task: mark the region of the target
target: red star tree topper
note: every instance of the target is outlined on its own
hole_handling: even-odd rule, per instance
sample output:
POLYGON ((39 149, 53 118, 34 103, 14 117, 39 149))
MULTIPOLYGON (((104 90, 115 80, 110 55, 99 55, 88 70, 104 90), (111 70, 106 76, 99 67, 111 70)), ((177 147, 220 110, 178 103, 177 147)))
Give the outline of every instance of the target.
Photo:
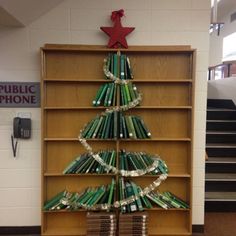
POLYGON ((111 48, 117 48, 121 46, 125 47, 123 48, 128 48, 128 45, 125 37, 135 29, 135 27, 123 27, 121 24, 121 17, 124 16, 124 10, 122 9, 118 11, 113 11, 111 15, 111 20, 114 22, 114 26, 112 27, 100 27, 100 29, 104 32, 109 36, 110 36, 110 39, 108 43, 108 47, 111 48))

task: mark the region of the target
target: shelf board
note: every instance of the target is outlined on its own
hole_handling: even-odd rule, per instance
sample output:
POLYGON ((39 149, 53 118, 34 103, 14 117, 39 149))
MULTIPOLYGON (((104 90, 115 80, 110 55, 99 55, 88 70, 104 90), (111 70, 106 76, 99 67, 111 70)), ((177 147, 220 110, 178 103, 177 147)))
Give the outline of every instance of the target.
POLYGON ((115 174, 110 174, 112 173, 104 174, 94 174, 90 173, 82 174, 71 174, 55 173, 44 173, 44 176, 49 177, 98 177, 102 176, 103 177, 114 177, 117 175, 115 174))
MULTIPOLYGON (((71 174, 53 173, 44 173, 44 176, 47 177, 114 177, 117 175, 115 174, 110 173, 106 174, 94 174, 90 173, 84 174, 71 174)), ((168 178, 189 178, 192 176, 189 174, 168 174, 168 178)), ((156 178, 160 175, 143 175, 141 176, 129 176, 127 177, 123 176, 126 178, 156 178)), ((120 176, 121 178, 121 175, 120 176)))
MULTIPOLYGON (((111 82, 113 81, 106 79, 108 80, 102 79, 90 79, 72 78, 46 78, 48 77, 42 79, 44 80, 42 81, 47 82, 70 82, 85 83, 89 83, 93 82, 102 83, 111 82)), ((134 83, 191 83, 194 82, 190 79, 146 79, 132 79, 134 80, 130 80, 134 83)))
POLYGON ((96 52, 115 52, 119 51, 124 52, 141 52, 145 53, 149 52, 154 53, 152 52, 161 53, 181 53, 190 54, 195 51, 189 46, 178 45, 174 46, 170 45, 171 46, 131 46, 130 45, 128 49, 122 48, 117 48, 119 49, 113 48, 107 48, 106 46, 98 45, 81 45, 69 44, 71 45, 65 44, 45 44, 45 46, 41 48, 44 51, 66 51, 71 52, 75 51, 96 52))
POLYGON ((62 236, 72 236, 74 235, 79 236, 83 236, 81 235, 85 236, 86 234, 86 228, 75 228, 69 227, 71 228, 67 227, 69 228, 57 227, 59 228, 50 229, 50 228, 45 231, 47 232, 42 232, 42 236, 57 236, 55 235, 62 236), (80 232, 85 232, 85 234, 83 233, 80 232))
POLYGON ((148 235, 150 236, 165 235, 181 236, 186 235, 192 235, 192 234, 189 230, 185 228, 169 227, 165 226, 167 227, 159 226, 157 224, 156 228, 150 228, 149 231, 148 235), (158 227, 158 232, 157 230, 158 227))
POLYGON ((148 141, 146 142, 161 141, 180 141, 187 142, 185 141, 190 142, 191 140, 191 138, 172 138, 165 137, 161 138, 157 138, 143 139, 119 139, 119 141, 132 142, 137 141, 139 142, 146 141, 144 142, 148 141))
MULTIPOLYGON (((47 211, 43 211, 44 214, 53 214, 57 213, 61 214, 66 213, 70 213, 74 214, 72 213, 84 212, 88 212, 88 210, 84 209, 80 209, 76 210, 61 210, 47 211)), ((166 209, 159 207, 155 207, 148 209, 149 208, 144 208, 144 211, 166 211, 164 212, 169 211, 190 211, 190 209, 176 208, 170 208, 166 210, 166 209)), ((103 211, 106 212, 106 210, 103 211)))
MULTIPOLYGON (((150 139, 85 139, 89 142, 93 141, 97 142, 106 141, 114 142, 118 141, 131 142, 146 142, 163 141, 168 141, 172 142, 173 141, 190 142, 191 140, 191 138, 152 138, 150 139)), ((48 142, 49 141, 77 141, 79 142, 78 138, 44 138, 44 141, 48 142)))
MULTIPOLYGON (((110 107, 95 107, 91 106, 77 107, 58 107, 54 106, 56 107, 45 107, 42 109, 47 110, 105 110, 110 107)), ((138 106, 133 108, 134 109, 142 110, 143 109, 188 109, 192 109, 192 106, 138 106)))

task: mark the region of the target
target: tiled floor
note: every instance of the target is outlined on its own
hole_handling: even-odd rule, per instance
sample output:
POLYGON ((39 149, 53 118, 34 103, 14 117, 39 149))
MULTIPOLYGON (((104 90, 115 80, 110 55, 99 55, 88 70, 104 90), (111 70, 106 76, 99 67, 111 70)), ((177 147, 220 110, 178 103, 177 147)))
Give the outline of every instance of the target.
MULTIPOLYGON (((205 218, 205 233, 203 234, 194 234, 191 236, 236 236, 236 225, 235 227, 236 221, 236 213, 206 213, 205 218)), ((27 236, 25 235, 6 235, 9 236, 27 236)), ((35 235, 30 234, 32 235, 26 235, 29 236, 41 236, 39 235, 33 234, 35 235)))

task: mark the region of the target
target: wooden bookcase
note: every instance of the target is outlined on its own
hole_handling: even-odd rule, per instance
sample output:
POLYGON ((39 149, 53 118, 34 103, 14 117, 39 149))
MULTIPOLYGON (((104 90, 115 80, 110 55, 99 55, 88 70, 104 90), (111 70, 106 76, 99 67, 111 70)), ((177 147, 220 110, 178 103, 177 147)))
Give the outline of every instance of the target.
MULTIPOLYGON (((191 235, 192 221, 192 155, 193 133, 194 78, 195 64, 195 51, 188 46, 134 46, 127 49, 118 49, 129 56, 134 74, 134 83, 143 96, 141 105, 126 112, 126 114, 137 114, 141 116, 152 133, 151 139, 141 140, 88 140, 94 151, 111 148, 116 150, 125 149, 131 151, 145 151, 152 154, 159 154, 169 167, 169 176, 159 187, 160 191, 169 190, 190 204, 190 209, 186 210, 180 209, 165 210, 157 207, 149 210, 149 235, 191 235)), ((102 46, 68 45, 46 45, 41 49, 42 67, 42 81, 41 86, 42 108, 42 204, 56 194, 64 189, 71 191, 80 191, 87 186, 96 186, 110 183, 112 176, 118 180, 118 176, 107 174, 62 175, 62 172, 66 165, 78 155, 86 151, 77 139, 80 129, 94 117, 104 111, 105 107, 92 107, 92 101, 100 85, 105 83, 103 71, 103 59, 107 57, 108 53, 117 49, 109 49, 102 46)), ((86 210, 81 210, 74 212, 63 211, 57 212, 48 212, 42 211, 42 235, 86 235, 86 210)), ((155 180, 154 176, 148 175, 139 177, 133 177, 135 182, 144 188, 155 180)))

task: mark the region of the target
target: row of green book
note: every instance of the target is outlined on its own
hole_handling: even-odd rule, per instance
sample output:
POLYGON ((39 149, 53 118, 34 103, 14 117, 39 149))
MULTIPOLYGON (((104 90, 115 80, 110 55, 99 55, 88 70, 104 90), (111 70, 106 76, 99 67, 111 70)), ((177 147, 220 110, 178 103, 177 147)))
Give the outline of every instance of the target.
MULTIPOLYGON (((144 170, 148 168, 153 165, 153 164, 156 159, 157 158, 153 156, 144 152, 127 152, 124 150, 119 151, 119 169, 126 171, 144 170)), ((84 173, 82 174, 91 173, 102 174, 109 173, 109 171, 97 161, 88 153, 84 153, 75 158, 76 159, 69 163, 69 165, 63 170, 63 174, 77 174, 84 173)), ((110 166, 116 167, 116 150, 102 150, 97 153, 106 164, 110 166)), ((158 159, 158 165, 155 169, 147 173, 153 175, 164 174, 168 174, 168 168, 166 164, 162 159, 158 159)))
POLYGON ((141 139, 150 138, 151 134, 147 128, 143 120, 138 116, 125 115, 121 112, 117 111, 107 113, 100 115, 98 115, 88 123, 82 133, 82 138, 88 138, 111 139, 109 138, 115 139, 120 138, 141 139))
MULTIPOLYGON (((156 158, 151 155, 144 152, 126 152, 125 150, 121 150, 119 157, 119 166, 120 170, 133 171, 140 169, 142 169, 144 170, 151 166, 156 159, 156 158)), ((166 164, 163 160, 159 159, 157 168, 152 171, 149 173, 148 174, 154 175, 163 174, 167 174, 168 172, 168 168, 166 164)))
POLYGON ((119 84, 121 85, 115 84, 117 83, 106 83, 101 86, 98 90, 94 100, 93 101, 93 106, 106 106, 104 107, 114 106, 118 105, 117 100, 117 89, 119 85, 120 96, 119 106, 127 105, 131 102, 138 98, 139 95, 136 86, 130 82, 126 84, 119 84))
POLYGON ((181 199, 172 193, 167 191, 168 192, 159 193, 152 191, 151 193, 147 194, 147 197, 153 202, 159 206, 165 209, 174 208, 179 208, 188 209, 189 207, 189 205, 181 199))
MULTIPOLYGON (((154 204, 165 209, 174 208, 181 208, 188 209, 189 205, 178 197, 173 194, 174 193, 169 192, 157 193, 153 191, 151 192, 145 196, 139 198, 131 203, 127 205, 121 206, 121 212, 124 213, 128 213, 138 211, 142 211, 146 208, 151 209, 149 208, 153 208, 153 204, 154 204)), ((142 188, 134 183, 133 181, 127 180, 122 177, 119 180, 119 198, 120 200, 128 198, 132 196, 138 196, 138 195, 142 190, 142 188)))
POLYGON ((90 187, 86 188, 83 192, 79 193, 75 192, 69 192, 65 190, 57 194, 45 203, 43 208, 45 211, 66 210, 77 210, 81 208, 89 209, 93 209, 97 205, 103 204, 107 204, 109 205, 113 204, 115 195, 115 181, 113 178, 111 184, 107 185, 103 185, 98 187, 90 187))
MULTIPOLYGON (((65 190, 57 194, 45 203, 43 208, 45 211, 66 210, 77 210, 82 208, 94 210, 101 210, 100 206, 105 204, 108 206, 112 206, 114 202, 115 198, 115 181, 113 178, 111 184, 107 185, 103 185, 98 187, 89 187, 80 193, 74 192, 70 192, 65 190)), ((167 191, 168 192, 158 193, 153 191, 147 194, 146 196, 138 197, 139 194, 143 189, 132 181, 128 180, 121 177, 119 180, 119 200, 121 201, 133 196, 137 197, 136 200, 128 204, 121 205, 121 213, 128 213, 138 211, 142 211, 146 208, 153 208, 153 204, 154 204, 165 209, 174 208, 179 208, 188 209, 189 205, 184 201, 172 193, 167 191)), ((106 209, 109 210, 110 208, 106 209)))
POLYGON ((107 58, 106 66, 113 75, 123 80, 133 79, 133 75, 129 58, 124 54, 119 55, 116 53, 109 53, 108 57, 107 58))
MULTIPOLYGON (((93 158, 90 154, 86 153, 83 154, 79 156, 74 160, 63 170, 63 174, 69 174, 88 173, 92 173, 101 174, 108 173, 110 172, 106 170, 104 166, 103 166, 93 158)), ((105 163, 111 166, 115 167, 116 165, 116 151, 114 150, 104 150, 97 153, 105 163)))

